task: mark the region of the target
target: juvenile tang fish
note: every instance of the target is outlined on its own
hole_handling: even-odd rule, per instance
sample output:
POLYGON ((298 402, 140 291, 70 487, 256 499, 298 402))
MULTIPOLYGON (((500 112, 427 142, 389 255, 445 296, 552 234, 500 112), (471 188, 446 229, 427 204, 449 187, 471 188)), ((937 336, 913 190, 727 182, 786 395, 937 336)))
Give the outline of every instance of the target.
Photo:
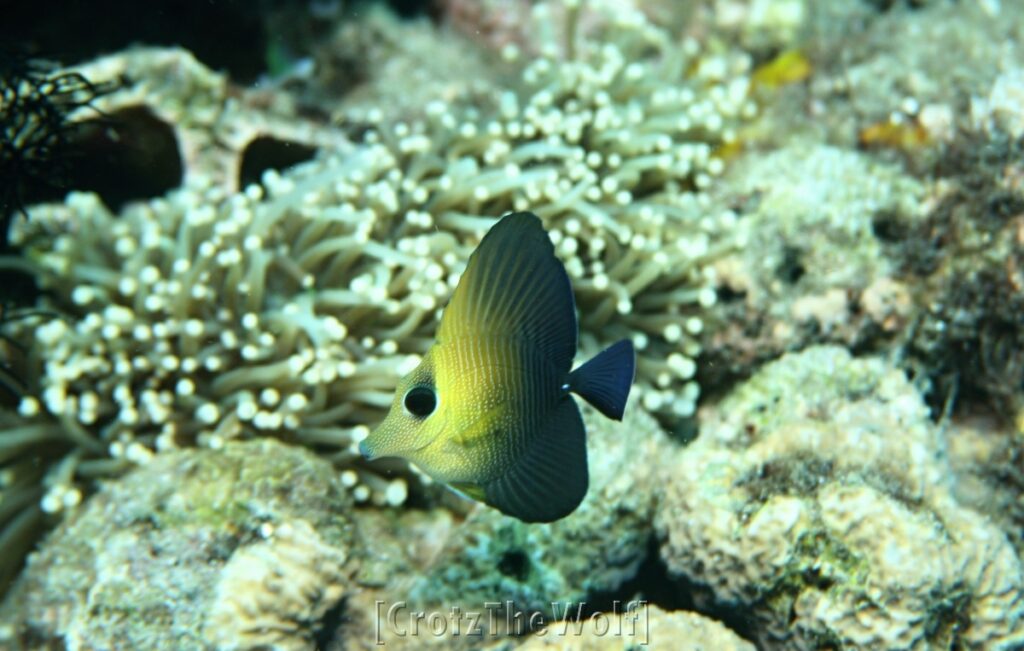
POLYGON ((574 391, 610 419, 621 420, 635 371, 635 354, 630 340, 620 340, 572 372, 571 367, 577 347, 577 322, 570 280, 537 216, 524 212, 506 215, 491 228, 473 254, 442 317, 434 343, 418 367, 400 381, 388 416, 359 446, 367 459, 390 456, 405 457, 439 482, 525 522, 550 522, 568 515, 580 504, 588 489, 585 431, 578 407, 569 394, 574 391))

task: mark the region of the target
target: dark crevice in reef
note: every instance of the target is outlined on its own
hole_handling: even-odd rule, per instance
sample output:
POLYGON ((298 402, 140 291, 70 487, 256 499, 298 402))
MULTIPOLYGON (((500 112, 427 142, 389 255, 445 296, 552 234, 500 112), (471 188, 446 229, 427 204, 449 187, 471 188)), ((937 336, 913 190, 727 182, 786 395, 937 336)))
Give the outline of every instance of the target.
POLYGON ((927 0, 863 0, 868 4, 874 7, 881 12, 885 12, 899 8, 906 8, 912 10, 922 9, 927 4, 927 0))
POLYGON ((437 0, 386 0, 389 7, 398 15, 404 18, 414 18, 420 16, 427 15, 433 17, 441 14, 441 10, 437 5, 437 0))
POLYGON ((937 163, 933 175, 948 182, 950 190, 924 220, 903 224, 886 215, 877 216, 874 227, 908 283, 921 288, 916 302, 924 307, 907 346, 906 365, 909 371, 932 387, 926 398, 936 419, 952 413, 968 413, 974 408, 992 409, 1007 420, 1023 407, 1018 394, 1024 383, 1024 256, 1018 240, 1024 229, 1024 201, 1016 180, 1024 171, 1024 142, 1001 138, 985 140, 967 134, 951 145, 937 163))
MULTIPOLYGON (((697 612, 719 622, 744 639, 752 640, 754 623, 745 618, 741 611, 720 605, 698 607, 693 596, 707 590, 685 578, 672 575, 661 557, 658 540, 652 535, 645 556, 633 578, 625 582, 615 590, 589 594, 582 615, 587 618, 597 613, 623 613, 630 601, 639 600, 668 612, 677 611, 697 612)), ((652 648, 660 648, 658 640, 650 640, 652 648)), ((661 640, 662 645, 667 641, 661 640)))
POLYGON ((111 113, 95 112, 95 117, 73 122, 66 119, 74 110, 89 105, 94 98, 113 89, 116 83, 97 87, 77 74, 51 73, 27 67, 26 72, 1 72, 0 89, 4 91, 4 104, 0 109, 0 131, 11 145, 0 153, 0 208, 4 215, 0 251, 6 241, 7 222, 24 215, 26 206, 36 203, 61 200, 71 191, 94 191, 115 212, 127 201, 158 196, 180 185, 183 175, 183 165, 174 129, 143 106, 127 107, 111 113), (26 91, 27 84, 36 84, 38 90, 26 91))
MULTIPOLYGON (((118 82, 95 84, 80 74, 57 71, 53 64, 34 60, 17 51, 7 50, 11 45, 6 42, 0 52, 0 150, 0 255, 15 252, 8 239, 11 225, 17 220, 26 218, 26 206, 38 199, 39 195, 66 187, 75 155, 73 143, 77 127, 68 117, 77 110, 90 107, 95 99, 116 89, 118 82)), ((38 295, 38 287, 28 273, 4 268, 0 273, 0 309, 9 315, 13 306, 32 304, 38 295)))
POLYGON ((802 253, 798 247, 786 245, 783 250, 783 258, 775 271, 777 278, 787 284, 794 285, 805 275, 806 270, 801 261, 801 257, 802 253))
POLYGON ((242 154, 239 172, 239 187, 244 188, 251 184, 260 182, 263 172, 272 169, 280 171, 297 164, 312 159, 318 150, 314 147, 299 143, 282 140, 267 136, 260 136, 251 141, 245 148, 242 154))
POLYGON ((314 648, 318 650, 324 650, 335 647, 339 642, 339 633, 348 619, 347 614, 347 600, 343 597, 327 611, 321 619, 318 626, 313 635, 314 648))
POLYGON ((112 211, 117 211, 128 201, 157 197, 179 186, 183 177, 183 165, 178 142, 172 127, 160 119, 144 106, 134 106, 76 124, 72 137, 67 184, 60 196, 41 196, 40 200, 58 200, 69 190, 94 191, 112 211))
POLYGON ((522 583, 528 580, 531 570, 531 565, 529 557, 523 550, 513 549, 503 553, 498 562, 498 569, 501 573, 522 583))
POLYGON ((94 191, 110 209, 116 211, 129 201, 157 197, 181 184, 183 168, 177 140, 172 128, 154 115, 147 107, 126 107, 113 113, 76 123, 70 128, 62 155, 63 175, 53 178, 25 178, 22 191, 25 204, 62 200, 70 191, 94 191))

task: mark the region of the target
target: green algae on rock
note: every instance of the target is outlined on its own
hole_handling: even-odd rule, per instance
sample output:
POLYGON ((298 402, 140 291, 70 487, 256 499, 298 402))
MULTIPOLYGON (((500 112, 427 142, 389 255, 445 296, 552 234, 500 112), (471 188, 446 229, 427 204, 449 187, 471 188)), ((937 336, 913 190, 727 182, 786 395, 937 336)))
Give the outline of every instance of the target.
POLYGON ((668 490, 658 512, 658 529, 663 538, 662 555, 670 571, 702 586, 704 603, 743 608, 752 618, 759 643, 768 648, 819 648, 824 645, 856 649, 891 648, 923 649, 939 647, 1011 648, 1024 642, 1024 571, 1005 534, 983 516, 957 503, 949 487, 950 472, 939 429, 930 422, 926 405, 902 373, 879 359, 854 359, 841 347, 815 347, 768 364, 719 404, 707 407, 700 437, 667 466, 668 490))
POLYGON ((231 443, 221 450, 188 450, 162 455, 121 479, 109 483, 50 535, 0 607, 0 644, 9 649, 31 649, 59 642, 69 649, 114 648, 252 648, 266 646, 283 649, 308 649, 326 612, 337 606, 348 588, 358 545, 350 510, 352 501, 331 465, 304 450, 269 440, 231 443))

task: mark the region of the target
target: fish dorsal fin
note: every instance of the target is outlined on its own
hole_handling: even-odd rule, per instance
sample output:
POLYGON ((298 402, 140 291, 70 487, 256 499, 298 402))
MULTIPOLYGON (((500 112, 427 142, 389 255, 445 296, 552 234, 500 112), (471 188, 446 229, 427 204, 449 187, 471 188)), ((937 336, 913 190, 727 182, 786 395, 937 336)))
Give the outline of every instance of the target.
POLYGON ((585 496, 588 488, 588 474, 584 424, 575 401, 567 397, 559 402, 545 419, 538 431, 534 432, 525 450, 511 465, 505 473, 484 485, 484 501, 506 514, 527 522, 550 522, 566 516, 576 509, 585 496))
POLYGON ((577 328, 574 300, 568 276, 563 265, 554 255, 554 249, 538 217, 528 212, 507 214, 490 229, 474 252, 443 315, 437 336, 438 342, 442 343, 465 337, 496 336, 518 337, 534 346, 560 370, 569 371, 576 350, 577 328))

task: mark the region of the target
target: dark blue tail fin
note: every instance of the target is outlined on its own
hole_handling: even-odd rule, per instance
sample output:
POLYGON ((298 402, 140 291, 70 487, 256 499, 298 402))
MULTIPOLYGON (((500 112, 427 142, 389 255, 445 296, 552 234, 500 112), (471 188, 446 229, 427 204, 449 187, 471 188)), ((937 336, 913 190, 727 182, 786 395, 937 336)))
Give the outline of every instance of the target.
POLYGON ((617 420, 622 420, 627 398, 635 375, 635 355, 632 342, 627 339, 618 342, 607 348, 569 374, 569 389, 578 394, 607 417, 617 420))

